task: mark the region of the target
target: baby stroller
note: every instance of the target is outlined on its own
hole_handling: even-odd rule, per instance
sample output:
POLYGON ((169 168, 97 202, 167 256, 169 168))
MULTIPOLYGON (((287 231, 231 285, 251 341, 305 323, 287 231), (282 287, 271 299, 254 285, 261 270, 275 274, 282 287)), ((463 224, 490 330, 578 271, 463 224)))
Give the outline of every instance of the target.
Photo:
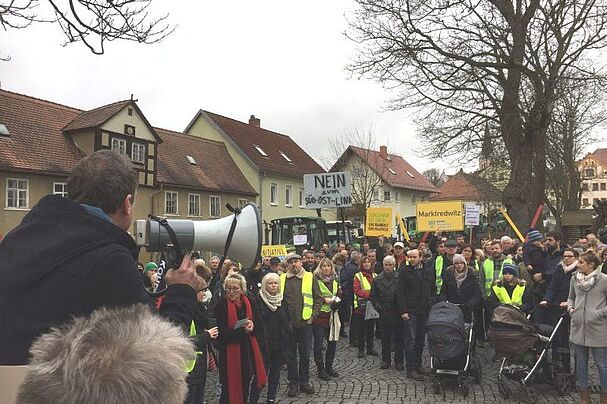
POLYGON ((502 305, 494 310, 493 317, 488 334, 493 343, 497 358, 502 358, 498 374, 498 389, 505 400, 513 395, 505 379, 509 379, 520 383, 525 396, 519 398, 531 402, 535 400, 535 394, 528 388, 539 370, 543 367, 548 368, 550 373, 554 377, 555 387, 560 395, 565 395, 574 385, 573 375, 559 373, 551 360, 551 346, 558 329, 564 324, 562 315, 555 327, 543 324, 533 324, 524 313, 514 306, 502 305), (542 361, 548 361, 547 365, 542 365, 542 361))
POLYGON ((464 314, 459 305, 447 302, 441 302, 434 305, 430 311, 427 326, 427 335, 430 358, 430 366, 432 375, 431 384, 435 394, 445 393, 443 381, 447 379, 455 379, 464 397, 468 395, 469 391, 468 376, 473 376, 476 383, 480 384, 482 376, 482 368, 479 361, 475 356, 476 343, 473 328, 473 320, 469 323, 464 323, 464 314))

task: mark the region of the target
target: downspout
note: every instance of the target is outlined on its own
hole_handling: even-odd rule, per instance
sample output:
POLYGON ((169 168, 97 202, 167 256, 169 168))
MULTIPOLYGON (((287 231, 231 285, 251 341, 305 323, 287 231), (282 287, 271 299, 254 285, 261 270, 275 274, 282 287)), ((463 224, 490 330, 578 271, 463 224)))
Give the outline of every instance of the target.
MULTIPOLYGON (((262 183, 263 179, 265 176, 265 172, 259 170, 259 209, 261 214, 262 220, 263 218, 263 192, 262 183)), ((263 224, 264 228, 263 235, 264 233, 264 244, 271 244, 269 238, 269 234, 267 225, 264 220, 263 224)))

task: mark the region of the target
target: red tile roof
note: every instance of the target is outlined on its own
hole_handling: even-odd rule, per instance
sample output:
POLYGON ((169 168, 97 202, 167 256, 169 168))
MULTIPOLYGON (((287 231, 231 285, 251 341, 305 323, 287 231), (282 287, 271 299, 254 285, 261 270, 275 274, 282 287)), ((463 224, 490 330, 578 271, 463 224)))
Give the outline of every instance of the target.
POLYGON ((185 131, 186 133, 198 116, 203 116, 214 122, 261 171, 290 176, 300 177, 306 174, 326 172, 323 168, 288 136, 206 111, 200 111, 185 131), (263 156, 256 148, 257 145, 267 156, 263 156), (292 162, 287 161, 280 153, 284 153, 292 162))
POLYGON ((105 123, 109 119, 124 108, 124 107, 132 102, 129 100, 124 100, 96 108, 88 111, 84 111, 64 128, 66 131, 97 127, 105 123))
POLYGON ((393 187, 417 190, 431 192, 439 192, 435 186, 404 159, 400 156, 395 154, 387 154, 387 158, 382 158, 379 151, 370 150, 354 146, 349 146, 330 171, 332 171, 337 168, 350 152, 355 154, 368 164, 386 183, 393 187))
POLYGON ((0 170, 40 172, 50 174, 67 175, 76 164, 84 155, 62 131, 63 127, 76 118, 82 111, 77 109, 0 89, 0 123, 5 124, 11 135, 7 137, 0 135, 0 170))
POLYGON ((203 190, 250 195, 257 195, 256 191, 248 182, 231 157, 224 143, 200 138, 164 129, 155 128, 156 132, 160 135, 164 142, 158 146, 158 163, 157 178, 158 182, 203 190), (195 160, 196 165, 191 164, 185 156, 190 156, 195 160))
POLYGON ((431 197, 432 201, 458 200, 471 201, 485 201, 500 202, 502 194, 495 186, 480 176, 473 174, 466 174, 462 170, 451 176, 439 189, 441 193, 431 197))
POLYGON ((607 167, 607 148, 597 148, 594 152, 586 154, 582 159, 583 160, 590 158, 591 158, 596 161, 596 163, 604 167, 607 167))

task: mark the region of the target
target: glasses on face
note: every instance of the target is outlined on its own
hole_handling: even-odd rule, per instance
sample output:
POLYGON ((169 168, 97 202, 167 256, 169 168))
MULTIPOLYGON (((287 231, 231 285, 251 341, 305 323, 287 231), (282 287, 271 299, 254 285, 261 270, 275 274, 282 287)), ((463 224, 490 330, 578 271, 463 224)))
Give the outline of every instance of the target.
POLYGON ((576 256, 572 255, 563 255, 564 258, 573 258, 576 256))
POLYGON ((225 290, 229 292, 236 292, 241 290, 241 287, 239 286, 229 286, 225 287, 225 290))

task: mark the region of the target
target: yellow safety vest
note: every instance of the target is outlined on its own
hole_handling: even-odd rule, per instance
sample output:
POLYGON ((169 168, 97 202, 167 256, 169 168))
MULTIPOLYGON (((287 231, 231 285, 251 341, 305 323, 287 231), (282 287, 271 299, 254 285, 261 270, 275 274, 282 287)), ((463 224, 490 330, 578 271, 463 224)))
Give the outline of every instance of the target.
POLYGON ((524 295, 525 287, 526 286, 518 285, 514 288, 511 298, 504 286, 493 286, 493 290, 500 303, 505 304, 513 305, 518 307, 522 305, 523 293, 524 295))
POLYGON ((338 284, 336 280, 333 280, 332 287, 332 291, 329 290, 324 283, 320 280, 318 280, 319 287, 323 298, 323 303, 320 310, 323 312, 330 312, 331 310, 331 305, 324 302, 324 298, 327 297, 332 297, 336 295, 338 290, 338 284))
MULTIPOLYGON (((493 285, 494 280, 493 275, 494 277, 494 262, 488 258, 483 263, 484 278, 484 282, 485 296, 489 297, 491 293, 491 289, 493 285)), ((508 263, 514 265, 514 261, 510 258, 505 258, 501 266, 498 278, 502 278, 503 266, 508 263)))
POLYGON ((436 278, 435 282, 436 286, 437 294, 440 294, 442 288, 443 282, 442 276, 443 264, 443 256, 441 255, 436 258, 435 263, 435 268, 436 278))
MULTIPOLYGON (((363 291, 369 291, 371 290, 371 286, 367 279, 366 278, 362 273, 363 272, 359 272, 355 275, 358 277, 361 284, 361 287, 363 291)), ((354 309, 358 308, 358 297, 355 292, 354 295, 354 309)), ((373 272, 372 275, 374 279, 377 275, 373 272)))
MULTIPOLYGON (((314 275, 310 272, 304 271, 302 282, 301 291, 303 299, 302 319, 306 321, 312 317, 313 309, 313 281, 314 275)), ((281 293, 285 293, 284 292, 286 280, 286 273, 280 274, 280 289, 281 293)))
MULTIPOLYGON (((202 353, 201 351, 197 351, 194 359, 186 361, 185 365, 185 369, 187 373, 190 373, 194 369, 196 362, 198 356, 203 354, 202 353)), ((194 337, 198 334, 197 333, 196 327, 194 321, 192 320, 190 327, 190 337, 194 337)))

